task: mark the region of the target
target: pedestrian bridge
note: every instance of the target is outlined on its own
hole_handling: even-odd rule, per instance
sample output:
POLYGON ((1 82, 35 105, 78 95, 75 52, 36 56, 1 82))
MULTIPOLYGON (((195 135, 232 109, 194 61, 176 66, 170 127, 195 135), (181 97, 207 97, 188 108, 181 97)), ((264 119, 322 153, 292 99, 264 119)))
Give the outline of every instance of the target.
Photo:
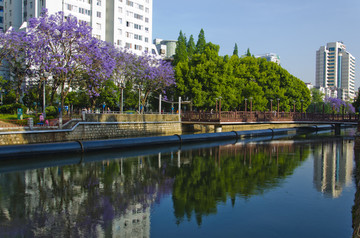
POLYGON ((359 120, 359 114, 340 114, 312 113, 290 112, 259 112, 255 111, 251 112, 241 111, 232 111, 210 112, 196 112, 190 111, 182 114, 181 118, 182 124, 192 124, 213 125, 221 130, 221 126, 226 125, 235 125, 258 124, 331 124, 335 126, 335 130, 339 131, 341 125, 357 125, 359 120))

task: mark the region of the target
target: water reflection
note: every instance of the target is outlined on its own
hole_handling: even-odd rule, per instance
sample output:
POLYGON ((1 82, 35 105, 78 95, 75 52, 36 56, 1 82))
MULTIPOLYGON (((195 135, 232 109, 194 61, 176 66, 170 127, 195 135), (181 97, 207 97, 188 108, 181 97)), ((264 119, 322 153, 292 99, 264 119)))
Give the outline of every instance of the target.
POLYGON ((173 199, 175 214, 178 223, 182 222, 184 218, 190 219, 193 213, 199 225, 203 222, 201 217, 217 213, 217 206, 219 202, 225 202, 229 196, 234 206, 236 197, 237 196, 244 198, 263 193, 267 190, 276 186, 287 176, 291 174, 297 166, 308 157, 310 151, 310 147, 307 148, 298 144, 294 144, 293 141, 284 141, 282 142, 261 144, 251 143, 246 144, 240 143, 233 145, 215 147, 205 150, 195 150, 184 152, 182 157, 188 162, 183 165, 176 175, 173 190, 173 199))
POLYGON ((320 143, 314 146, 314 184, 317 190, 322 193, 326 196, 336 198, 340 196, 344 186, 348 186, 352 180, 352 175, 354 160, 354 145, 353 140, 342 140, 337 143, 320 143))
MULTIPOLYGON (((200 227, 204 216, 215 215, 219 205, 230 197, 233 207, 238 199, 246 200, 253 196, 265 193, 278 186, 313 154, 314 160, 314 183, 317 190, 332 197, 338 197, 351 178, 352 168, 352 144, 342 140, 321 141, 297 140, 284 139, 276 141, 239 143, 234 141, 210 146, 197 146, 191 149, 168 148, 159 153, 142 153, 138 151, 138 156, 125 158, 123 152, 109 152, 105 154, 85 155, 82 161, 96 161, 86 163, 47 167, 42 165, 40 169, 0 173, 0 237, 14 236, 31 237, 54 237, 115 237, 150 237, 151 217, 151 206, 156 203, 160 203, 163 197, 172 195, 173 209, 176 223, 179 224, 194 217, 200 227)), ((12 165, 7 164, 3 167, 15 169, 12 165)), ((76 159, 65 158, 66 163, 76 159)))

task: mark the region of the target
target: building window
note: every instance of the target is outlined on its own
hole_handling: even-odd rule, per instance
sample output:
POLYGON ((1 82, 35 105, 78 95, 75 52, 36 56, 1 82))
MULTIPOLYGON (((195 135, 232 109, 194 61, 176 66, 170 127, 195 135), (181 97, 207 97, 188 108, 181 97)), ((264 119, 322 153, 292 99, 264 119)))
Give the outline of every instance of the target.
POLYGON ((100 18, 101 18, 101 12, 97 11, 97 17, 100 18))
POLYGON ((118 7, 118 12, 121 13, 122 13, 122 7, 118 7))
POLYGON ((30 2, 30 9, 34 8, 33 7, 33 2, 30 2))
POLYGON ((143 20, 143 16, 139 14, 134 13, 134 18, 141 20, 143 20))
POLYGON ((101 30, 101 24, 100 23, 96 23, 96 28, 97 30, 101 30))
POLYGON ((122 23, 122 18, 118 18, 118 21, 121 25, 122 23))
POLYGON ((118 35, 122 35, 122 29, 118 29, 118 35))
POLYGON ((149 43, 148 42, 148 37, 145 37, 145 42, 149 43))
POLYGON ((133 8, 133 2, 128 0, 127 0, 127 4, 128 6, 132 6, 133 8))
POLYGON ((126 43, 125 48, 130 49, 132 48, 132 44, 130 43, 126 43))
POLYGON ((134 28, 140 30, 142 29, 142 26, 138 24, 134 24, 134 28))
POLYGON ((101 6, 101 0, 97 0, 97 6, 101 6))
POLYGON ((149 23, 147 22, 149 22, 149 18, 146 17, 145 20, 145 22, 149 23))
POLYGON ((149 8, 145 8, 145 12, 148 13, 149 13, 149 8))
POLYGON ((117 40, 117 45, 121 45, 122 43, 122 41, 121 40, 117 40))

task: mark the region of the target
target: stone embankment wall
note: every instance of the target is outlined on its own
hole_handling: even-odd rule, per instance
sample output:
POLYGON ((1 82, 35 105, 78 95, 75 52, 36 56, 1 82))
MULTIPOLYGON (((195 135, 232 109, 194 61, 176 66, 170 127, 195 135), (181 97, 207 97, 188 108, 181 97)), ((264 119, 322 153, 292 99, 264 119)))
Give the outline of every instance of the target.
POLYGON ((67 141, 105 139, 144 136, 154 136, 180 134, 182 132, 181 127, 181 123, 179 120, 179 115, 172 115, 148 114, 144 115, 134 114, 86 114, 84 120, 80 121, 74 126, 68 129, 47 130, 46 128, 39 129, 33 128, 33 130, 25 129, 21 131, 12 131, 0 132, 0 145, 30 144, 35 143, 64 142, 67 141))

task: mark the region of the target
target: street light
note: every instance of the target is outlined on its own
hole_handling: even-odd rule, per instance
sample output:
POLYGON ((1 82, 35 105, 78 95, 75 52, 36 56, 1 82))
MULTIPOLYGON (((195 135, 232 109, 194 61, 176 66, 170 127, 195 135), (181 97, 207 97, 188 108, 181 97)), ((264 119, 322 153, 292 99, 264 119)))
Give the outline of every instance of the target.
POLYGON ((214 98, 216 99, 216 113, 218 110, 218 98, 214 98))
POLYGON ((293 111, 295 114, 295 107, 296 101, 294 99, 293 104, 293 109, 294 107, 293 111))
POLYGON ((247 100, 249 99, 245 98, 245 112, 247 112, 247 100))
POLYGON ((270 111, 271 113, 273 111, 272 108, 273 99, 270 99, 271 104, 270 111))
POLYGON ((216 98, 216 111, 218 108, 220 113, 221 111, 221 101, 222 97, 220 96, 216 98), (219 101, 219 105, 217 109, 217 101, 219 101))
POLYGON ((277 98, 277 102, 278 102, 277 108, 278 114, 277 113, 279 119, 279 104, 280 98, 277 98))
POLYGON ((141 93, 142 85, 138 85, 137 88, 138 86, 139 93, 139 97, 138 106, 139 114, 141 114, 140 103, 141 97, 141 93))
POLYGON ((248 98, 250 99, 250 113, 252 113, 252 103, 253 97, 248 98))
POLYGON ((123 74, 120 78, 119 85, 119 86, 121 90, 121 98, 120 111, 121 115, 123 112, 123 108, 124 96, 123 98, 124 94, 124 91, 123 91, 125 87, 124 78, 123 74))
POLYGON ((43 117, 46 118, 46 109, 45 111, 46 107, 46 90, 45 92, 46 88, 46 81, 49 76, 49 73, 48 72, 44 72, 43 89, 43 117))
POLYGON ((4 91, 6 90, 2 89, 0 94, 1 96, 1 100, 0 104, 3 105, 3 94, 6 92, 4 91))

